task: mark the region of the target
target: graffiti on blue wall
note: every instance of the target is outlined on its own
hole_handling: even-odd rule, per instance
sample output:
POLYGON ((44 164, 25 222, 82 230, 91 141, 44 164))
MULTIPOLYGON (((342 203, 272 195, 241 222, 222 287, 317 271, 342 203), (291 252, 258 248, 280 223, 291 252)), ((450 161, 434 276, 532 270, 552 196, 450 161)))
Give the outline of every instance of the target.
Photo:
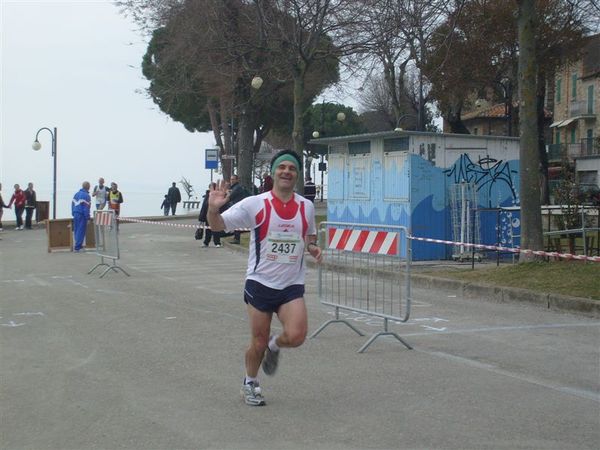
MULTIPOLYGON (((476 186, 478 207, 490 210, 481 213, 481 243, 490 244, 516 245, 519 233, 519 217, 515 207, 519 202, 519 161, 495 159, 488 155, 481 157, 465 154, 459 155, 452 165, 443 168, 435 165, 434 161, 439 158, 434 145, 424 145, 419 148, 419 153, 389 152, 380 157, 345 157, 335 154, 330 156, 328 215, 328 220, 338 222, 399 225, 410 227, 412 232, 417 236, 452 240, 452 235, 448 192, 450 184, 466 181, 476 186), (502 213, 498 213, 499 208, 503 209, 502 213)), ((440 244, 413 243, 413 259, 418 260, 449 258, 451 248, 440 244)))
POLYGON ((476 163, 472 161, 468 154, 462 154, 459 159, 451 168, 444 171, 447 177, 453 177, 453 183, 459 183, 463 181, 475 184, 477 191, 484 194, 483 201, 485 201, 487 207, 499 206, 493 204, 493 199, 492 192, 494 189, 502 191, 501 185, 507 187, 512 197, 512 204, 518 204, 518 197, 516 189, 516 184, 513 178, 519 171, 512 169, 510 163, 487 156, 479 159, 476 163))

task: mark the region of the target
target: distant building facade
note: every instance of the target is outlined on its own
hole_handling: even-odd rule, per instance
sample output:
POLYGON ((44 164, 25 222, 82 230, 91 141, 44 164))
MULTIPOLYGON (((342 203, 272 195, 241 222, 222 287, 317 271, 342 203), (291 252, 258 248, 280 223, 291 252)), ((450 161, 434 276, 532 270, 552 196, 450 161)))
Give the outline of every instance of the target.
POLYGON ((553 88, 548 90, 553 97, 549 99, 548 103, 553 105, 554 113, 553 122, 550 126, 552 139, 548 149, 549 161, 558 167, 564 158, 575 163, 577 179, 580 183, 600 185, 600 123, 598 116, 600 109, 600 34, 589 37, 583 50, 582 57, 574 63, 560 67, 555 73, 553 88))

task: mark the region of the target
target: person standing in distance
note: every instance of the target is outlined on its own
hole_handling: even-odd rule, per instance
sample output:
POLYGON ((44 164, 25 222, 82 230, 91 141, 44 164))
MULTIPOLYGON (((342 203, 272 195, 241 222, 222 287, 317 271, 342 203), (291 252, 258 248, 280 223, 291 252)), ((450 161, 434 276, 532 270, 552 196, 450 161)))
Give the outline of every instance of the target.
POLYGON ((319 264, 322 257, 321 250, 316 244, 316 228, 313 203, 294 193, 294 187, 301 170, 301 158, 292 150, 283 150, 275 155, 271 162, 274 185, 271 191, 245 198, 221 214, 219 211, 228 200, 226 183, 222 181, 210 191, 208 214, 208 221, 214 231, 231 230, 238 228, 251 228, 248 264, 244 294, 251 332, 250 343, 245 354, 245 364, 246 372, 241 390, 245 403, 252 406, 263 406, 265 402, 258 380, 258 374, 261 364, 266 375, 273 375, 277 368, 281 348, 299 347, 304 341, 307 331, 307 312, 304 300, 305 266, 304 255, 305 249, 319 264), (270 332, 273 313, 277 314, 283 328, 281 333, 270 336, 270 332))
POLYGON ((5 204, 3 200, 1 192, 2 188, 2 184, 0 182, 0 232, 4 231, 3 230, 2 220, 3 214, 3 210, 4 208, 8 208, 8 205, 5 204))
POLYGON ((84 181, 81 188, 74 196, 72 203, 73 228, 74 238, 74 252, 80 252, 82 248, 86 233, 87 223, 90 218, 90 212, 91 198, 89 194, 90 182, 84 181))
POLYGON ((8 204, 8 208, 11 208, 14 202, 15 208, 16 226, 16 230, 24 230, 22 215, 25 207, 26 201, 26 196, 23 190, 21 189, 19 184, 14 184, 14 192, 8 204))
POLYGON ((314 203, 314 202, 316 195, 316 186, 311 177, 306 177, 304 187, 304 197, 314 203))
POLYGON ((98 181, 98 185, 95 186, 93 190, 92 196, 95 197, 96 210, 103 210, 107 203, 108 189, 105 185, 105 180, 101 177, 98 181))
POLYGON ((123 202, 123 198, 122 193, 118 190, 118 186, 116 182, 111 182, 111 188, 108 194, 108 204, 109 208, 115 212, 115 216, 119 218, 121 205, 123 202))
POLYGON ((178 203, 181 202, 181 195, 180 190, 176 187, 176 183, 172 181, 172 185, 169 189, 167 194, 169 202, 171 209, 172 215, 175 215, 176 210, 177 206, 178 203))
POLYGON ((31 230, 32 228, 32 221, 33 213, 36 207, 37 200, 36 197, 36 193, 34 189, 33 183, 29 182, 27 188, 24 192, 26 197, 25 210, 26 217, 25 220, 25 228, 31 230))
MULTIPOLYGON (((239 183, 239 178, 237 174, 233 174, 230 179, 230 189, 228 195, 227 201, 231 206, 236 204, 249 195, 246 189, 239 183)), ((234 239, 228 242, 234 244, 240 244, 241 232, 237 230, 234 230, 234 239)))

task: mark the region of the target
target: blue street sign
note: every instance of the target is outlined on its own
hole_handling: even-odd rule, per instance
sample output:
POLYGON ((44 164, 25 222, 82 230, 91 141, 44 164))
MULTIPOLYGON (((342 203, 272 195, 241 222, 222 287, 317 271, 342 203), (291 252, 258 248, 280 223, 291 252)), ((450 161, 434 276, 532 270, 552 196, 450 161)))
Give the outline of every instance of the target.
POLYGON ((205 149, 205 169, 218 169, 218 155, 219 149, 205 149))

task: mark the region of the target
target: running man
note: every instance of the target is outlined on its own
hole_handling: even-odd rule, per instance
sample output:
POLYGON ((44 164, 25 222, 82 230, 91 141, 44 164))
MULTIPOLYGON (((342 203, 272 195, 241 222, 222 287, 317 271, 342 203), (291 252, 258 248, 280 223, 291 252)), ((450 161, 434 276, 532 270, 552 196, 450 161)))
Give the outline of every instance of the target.
POLYGON ((221 180, 210 192, 208 214, 208 220, 213 231, 232 231, 237 228, 251 228, 248 264, 244 293, 251 333, 250 343, 245 355, 246 373, 241 391, 245 403, 252 406, 266 405, 258 380, 258 372, 261 365, 265 374, 273 375, 277 368, 280 348, 297 347, 304 342, 307 331, 307 312, 304 300, 305 267, 304 256, 305 249, 318 263, 322 259, 321 249, 316 245, 316 229, 313 203, 293 192, 298 176, 302 173, 301 158, 292 150, 283 150, 274 156, 271 162, 274 185, 271 191, 245 198, 221 214, 219 210, 227 201, 227 184, 221 180), (273 313, 277 314, 283 328, 282 334, 269 335, 273 313))

